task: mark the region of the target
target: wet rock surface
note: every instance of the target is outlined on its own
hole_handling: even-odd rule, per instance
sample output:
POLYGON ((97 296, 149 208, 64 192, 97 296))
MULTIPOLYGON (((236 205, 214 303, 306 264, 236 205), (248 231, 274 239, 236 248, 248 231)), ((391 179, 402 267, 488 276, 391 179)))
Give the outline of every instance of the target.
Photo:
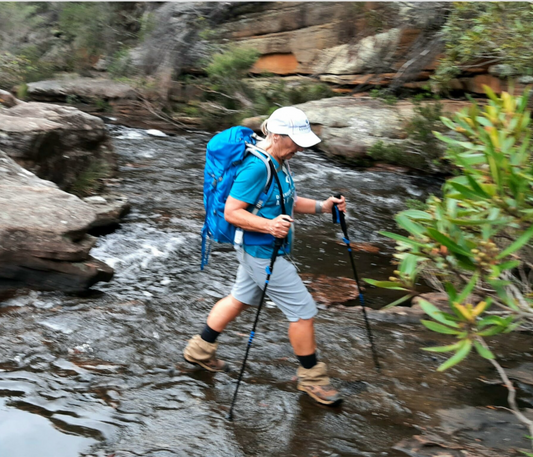
POLYGON ((131 209, 131 206, 126 196, 115 193, 106 193, 96 196, 87 197, 82 200, 86 203, 89 204, 96 214, 96 219, 91 224, 91 229, 113 226, 117 225, 121 219, 129 213, 131 209))
MULTIPOLYGON (((80 439, 78 449, 62 446, 59 454, 40 453, 45 457, 224 456, 429 456, 434 449, 412 439, 441 440, 454 452, 474 449, 504 455, 518 455, 513 449, 528 446, 525 429, 509 428, 515 442, 506 442, 508 421, 491 430, 508 447, 491 449, 491 439, 482 433, 474 438, 454 426, 470 428, 471 414, 506 404, 502 386, 486 384, 479 379, 495 377, 491 365, 475 357, 443 374, 434 371, 446 355, 428 353, 419 349, 449 341, 417 324, 391 318, 376 311, 368 312, 382 371, 375 372, 362 314, 334 308, 321 309, 315 321, 319 359, 328 363, 332 381, 345 398, 341 408, 319 407, 297 390, 294 379, 297 363, 288 339, 286 318, 268 300, 263 310, 231 423, 225 421, 255 312, 244 312, 219 338, 218 356, 232 365, 233 372, 212 374, 201 371, 182 361, 182 351, 188 339, 201 330, 212 304, 231 290, 237 263, 233 250, 225 245, 214 248, 208 269, 200 273, 200 230, 203 223, 202 193, 203 149, 209 134, 157 139, 137 130, 113 129, 120 165, 120 185, 116 190, 130 198, 132 209, 117 231, 99 238, 93 253, 116 271, 112 282, 98 285, 90 296, 76 297, 50 292, 37 292, 13 297, 0 304, 0 424, 22 424, 21 412, 44 418, 63 434, 80 439), (446 415, 466 410, 467 416, 446 415)), ((420 177, 356 171, 335 166, 318 154, 308 151, 295 159, 292 167, 300 196, 318 198, 342 191, 348 198, 347 222, 351 240, 380 247, 380 253, 353 252, 360 277, 387 278, 394 267, 390 265, 390 247, 376 230, 393 230, 392 215, 403 207, 403 199, 423 195, 435 184, 420 177)), ((346 247, 336 243, 343 235, 327 216, 296 217, 297 231, 293 260, 302 274, 323 275, 333 278, 350 276, 346 247)), ((497 341, 495 353, 511 369, 531 360, 529 334, 516 333, 497 341)), ((398 297, 369 287, 364 296, 378 308, 398 297)), ((43 451, 55 436, 47 428, 39 438, 43 451)), ((493 418, 482 415, 479 423, 489 423, 493 418)))

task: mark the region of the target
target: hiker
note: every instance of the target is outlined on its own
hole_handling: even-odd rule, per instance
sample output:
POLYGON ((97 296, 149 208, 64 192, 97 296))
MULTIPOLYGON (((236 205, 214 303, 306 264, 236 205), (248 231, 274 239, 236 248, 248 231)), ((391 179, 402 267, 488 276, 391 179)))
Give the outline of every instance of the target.
POLYGON ((257 214, 252 214, 250 210, 256 202, 267 179, 267 168, 258 158, 251 154, 247 156, 238 172, 225 205, 224 215, 227 222, 243 229, 244 233, 255 232, 252 237, 267 240, 261 244, 256 241, 248 243, 245 234, 242 249, 237 250, 240 264, 234 285, 230 294, 216 303, 210 312, 205 327, 202 332, 191 339, 184 351, 185 360, 212 372, 227 371, 228 367, 226 363, 216 358, 217 337, 242 311, 250 306, 258 306, 265 282, 265 269, 269 264, 274 245, 274 238, 286 238, 273 267, 266 294, 289 319, 289 340, 301 365, 298 369, 298 389, 305 392, 318 402, 327 405, 338 404, 341 400, 339 393, 331 386, 325 363, 317 361, 314 327, 314 317, 317 313, 316 304, 300 278, 294 265, 285 257, 291 252, 293 213, 308 214, 331 213, 335 202, 341 211, 347 210, 344 198, 330 197, 321 202, 296 195, 294 183, 287 162, 297 153, 322 141, 312 131, 308 120, 304 112, 294 107, 283 107, 278 109, 262 124, 261 129, 266 138, 256 146, 268 153, 274 164, 282 188, 282 198, 277 185, 257 214), (280 198, 284 199, 284 204, 288 215, 280 214, 280 198))

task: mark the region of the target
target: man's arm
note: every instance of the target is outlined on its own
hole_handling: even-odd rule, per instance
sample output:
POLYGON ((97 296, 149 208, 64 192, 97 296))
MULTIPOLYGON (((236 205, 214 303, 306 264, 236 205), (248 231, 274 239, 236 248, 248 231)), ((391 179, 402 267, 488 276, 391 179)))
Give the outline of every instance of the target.
MULTIPOLYGON (((294 212, 302 214, 316 214, 317 204, 317 200, 300 197, 298 196, 295 202, 294 207, 294 212)), ((333 208, 334 203, 337 203, 339 210, 346 212, 346 202, 344 196, 339 199, 334 197, 330 197, 326 200, 321 202, 318 213, 331 213, 333 208)))
POLYGON ((226 221, 244 230, 270 234, 277 238, 284 238, 288 233, 290 226, 294 219, 287 215, 281 215, 271 220, 253 214, 247 211, 249 204, 229 196, 226 202, 224 214, 226 221))

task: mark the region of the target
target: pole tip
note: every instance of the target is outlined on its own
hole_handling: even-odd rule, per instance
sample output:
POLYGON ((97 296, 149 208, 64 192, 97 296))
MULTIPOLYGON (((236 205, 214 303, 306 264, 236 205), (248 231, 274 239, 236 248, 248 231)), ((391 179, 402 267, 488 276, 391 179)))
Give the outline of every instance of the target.
POLYGON ((231 422, 233 422, 233 416, 232 412, 229 412, 226 417, 227 420, 231 422))

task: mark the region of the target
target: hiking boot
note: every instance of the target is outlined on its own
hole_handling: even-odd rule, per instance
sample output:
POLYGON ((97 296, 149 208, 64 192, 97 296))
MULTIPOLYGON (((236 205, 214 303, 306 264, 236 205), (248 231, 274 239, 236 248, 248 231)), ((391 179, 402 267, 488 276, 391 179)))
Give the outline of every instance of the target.
POLYGON ((195 335, 188 343, 187 347, 185 349, 183 354, 186 361, 192 364, 197 365, 211 372, 224 372, 229 371, 229 366, 224 362, 215 358, 215 353, 219 343, 210 343, 203 340, 199 335, 195 335))
POLYGON ((298 390, 305 392, 312 398, 319 403, 331 406, 338 404, 343 401, 338 391, 330 384, 330 380, 327 374, 327 369, 326 364, 322 362, 318 362, 315 366, 310 369, 299 367, 297 371, 298 379, 298 390))

